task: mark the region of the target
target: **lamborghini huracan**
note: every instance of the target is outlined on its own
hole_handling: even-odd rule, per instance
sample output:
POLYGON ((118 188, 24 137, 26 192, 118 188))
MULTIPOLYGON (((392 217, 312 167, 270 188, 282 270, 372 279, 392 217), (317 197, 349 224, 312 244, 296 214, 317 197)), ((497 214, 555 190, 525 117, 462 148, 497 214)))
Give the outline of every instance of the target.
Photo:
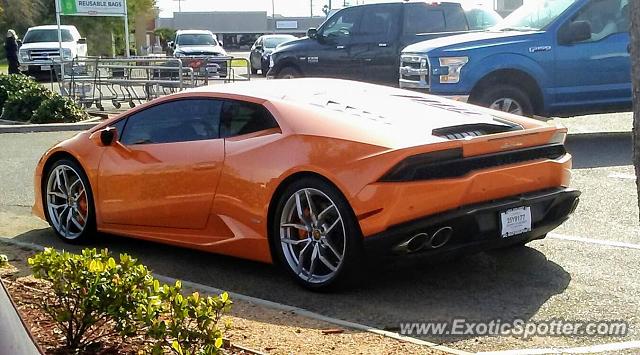
POLYGON ((41 157, 35 172, 35 214, 46 220, 61 239, 72 243, 98 237, 96 231, 144 239, 281 265, 304 287, 319 289, 340 284, 356 274, 365 259, 420 254, 427 258, 441 254, 486 250, 521 245, 542 237, 565 221, 578 205, 580 192, 569 188, 571 157, 565 149, 566 128, 416 92, 357 82, 331 79, 294 79, 214 85, 162 97, 110 119, 51 148, 41 157))

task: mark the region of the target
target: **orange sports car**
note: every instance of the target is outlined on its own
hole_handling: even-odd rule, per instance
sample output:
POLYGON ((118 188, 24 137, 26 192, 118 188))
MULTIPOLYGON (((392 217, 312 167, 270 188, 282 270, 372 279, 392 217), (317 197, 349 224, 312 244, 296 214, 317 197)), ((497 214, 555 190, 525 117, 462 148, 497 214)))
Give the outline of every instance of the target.
POLYGON ((564 148, 565 128, 424 94, 358 82, 329 79, 294 79, 217 85, 185 91, 148 102, 58 144, 45 153, 35 169, 35 213, 48 221, 57 235, 66 241, 82 241, 96 236, 96 231, 145 239, 266 262, 278 261, 304 286, 316 289, 333 285, 355 273, 365 256, 426 255, 505 247, 539 239, 565 221, 577 206, 579 192, 569 188, 571 157, 564 148))

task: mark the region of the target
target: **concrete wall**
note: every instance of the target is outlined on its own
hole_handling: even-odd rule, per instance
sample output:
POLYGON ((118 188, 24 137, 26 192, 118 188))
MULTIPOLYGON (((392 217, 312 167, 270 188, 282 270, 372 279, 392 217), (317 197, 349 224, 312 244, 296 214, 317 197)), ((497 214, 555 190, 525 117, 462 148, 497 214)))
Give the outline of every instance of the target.
POLYGON ((305 33, 309 27, 317 27, 324 21, 325 17, 316 17, 312 18, 304 17, 284 17, 276 15, 275 19, 271 17, 267 17, 267 13, 259 11, 253 11, 249 12, 190 12, 174 13, 174 18, 157 18, 156 28, 191 29, 199 29, 208 30, 218 34, 256 34, 277 32, 278 33, 305 33), (280 25, 278 29, 276 25, 280 25))

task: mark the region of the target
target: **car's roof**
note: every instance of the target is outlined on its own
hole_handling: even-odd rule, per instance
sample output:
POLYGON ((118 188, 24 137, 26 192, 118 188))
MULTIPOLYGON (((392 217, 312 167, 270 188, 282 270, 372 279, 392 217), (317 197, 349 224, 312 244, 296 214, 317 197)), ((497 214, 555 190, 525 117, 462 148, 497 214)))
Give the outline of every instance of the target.
POLYGON ((267 34, 260 37, 265 38, 274 38, 291 37, 295 37, 294 35, 286 34, 267 34))
POLYGON ((301 78, 288 80, 273 80, 249 81, 220 85, 212 85, 188 90, 179 95, 189 95, 189 93, 212 94, 246 100, 263 100, 270 103, 280 114, 289 130, 304 135, 317 135, 339 139, 355 140, 381 146, 397 148, 414 145, 418 142, 422 144, 428 139, 437 139, 430 136, 431 130, 441 126, 443 122, 451 126, 467 124, 470 120, 474 123, 492 123, 499 114, 489 110, 466 104, 458 104, 451 101, 430 95, 384 86, 354 81, 323 78, 301 78))
MULTIPOLYGON (((55 25, 40 25, 42 26, 38 26, 30 27, 29 30, 39 29, 50 30, 57 30, 59 26, 55 25)), ((71 25, 61 25, 60 28, 63 29, 70 29, 75 30, 76 28, 75 26, 71 25)))
POLYGON ((208 30, 177 30, 176 33, 179 34, 212 34, 212 32, 208 30))

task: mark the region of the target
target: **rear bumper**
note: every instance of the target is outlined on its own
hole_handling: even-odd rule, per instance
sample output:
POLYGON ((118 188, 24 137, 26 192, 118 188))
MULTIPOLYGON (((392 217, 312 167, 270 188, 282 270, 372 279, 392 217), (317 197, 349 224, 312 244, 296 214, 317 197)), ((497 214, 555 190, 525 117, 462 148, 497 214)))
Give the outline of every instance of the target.
POLYGON ((391 227, 383 232, 364 238, 364 248, 368 255, 388 256, 412 254, 421 254, 428 256, 461 252, 472 252, 486 250, 525 242, 541 238, 564 222, 575 209, 579 201, 580 192, 576 190, 567 188, 556 188, 547 190, 524 194, 486 203, 476 204, 415 220, 391 227), (518 235, 505 238, 501 237, 500 224, 500 212, 523 206, 531 207, 532 231, 518 235), (425 233, 431 236, 436 231, 444 227, 451 227, 453 232, 448 242, 437 249, 433 249, 426 247, 414 252, 400 251, 399 245, 405 243, 413 236, 420 233, 425 233))

